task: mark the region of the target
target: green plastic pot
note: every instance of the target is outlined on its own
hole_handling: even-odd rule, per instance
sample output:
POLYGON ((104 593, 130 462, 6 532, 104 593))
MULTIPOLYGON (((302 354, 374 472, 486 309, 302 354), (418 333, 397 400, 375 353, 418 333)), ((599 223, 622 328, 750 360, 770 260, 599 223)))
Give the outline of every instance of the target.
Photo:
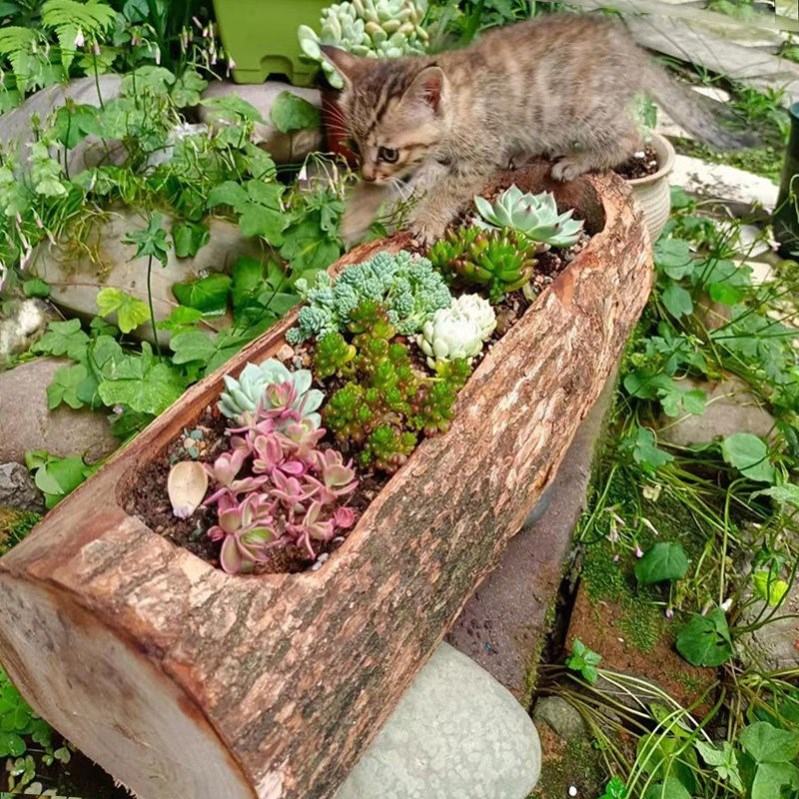
POLYGON ((785 157, 781 180, 781 184, 773 220, 773 226, 775 237, 780 244, 779 253, 784 258, 794 258, 799 250, 799 202, 796 197, 799 193, 799 103, 795 103, 790 106, 791 131, 785 157))
POLYGON ((271 75, 283 75, 296 86, 310 86, 319 72, 319 65, 301 58, 297 30, 302 23, 317 28, 322 10, 331 0, 213 0, 221 40, 228 57, 234 60, 233 79, 238 83, 261 83, 271 75))

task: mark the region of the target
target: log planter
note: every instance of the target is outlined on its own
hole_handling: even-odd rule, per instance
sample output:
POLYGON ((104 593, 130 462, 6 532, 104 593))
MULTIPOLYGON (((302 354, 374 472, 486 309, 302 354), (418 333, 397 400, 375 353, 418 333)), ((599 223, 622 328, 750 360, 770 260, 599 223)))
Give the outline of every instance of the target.
MULTIPOLYGON (((120 498, 138 472, 220 395, 222 371, 237 373, 247 363, 275 355, 295 317, 291 316, 193 389, 43 520, 35 532, 0 561, 0 658, 14 681, 39 714, 143 799, 321 799, 333 795, 482 578, 497 564, 503 550, 552 478, 579 424, 599 394, 645 304, 651 284, 651 245, 639 212, 628 203, 629 191, 617 176, 592 176, 564 186, 548 183, 545 166, 535 164, 499 179, 503 187, 514 181, 524 190, 552 189, 563 206, 576 207, 596 236, 488 353, 460 394, 455 421, 447 434, 425 440, 364 513, 346 541, 318 571, 246 577, 228 575, 162 538, 122 509, 120 498)), ((407 234, 358 248, 341 259, 334 269, 408 244, 407 234)))

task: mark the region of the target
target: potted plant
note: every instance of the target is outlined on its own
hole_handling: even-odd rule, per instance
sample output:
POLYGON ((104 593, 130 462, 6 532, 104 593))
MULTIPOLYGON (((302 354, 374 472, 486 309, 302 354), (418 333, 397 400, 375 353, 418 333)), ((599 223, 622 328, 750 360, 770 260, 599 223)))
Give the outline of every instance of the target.
POLYGON ((272 74, 283 75, 295 86, 311 86, 318 72, 318 65, 301 58, 301 52, 296 33, 299 26, 317 18, 328 0, 292 0, 288 3, 281 0, 212 0, 224 49, 233 64, 232 74, 236 83, 261 83, 272 74))
POLYGON ((425 53, 429 40, 428 34, 421 24, 426 10, 426 0, 346 0, 323 8, 318 33, 307 25, 300 25, 297 31, 300 48, 307 59, 322 68, 327 84, 322 91, 322 113, 330 151, 343 156, 353 163, 354 156, 345 143, 347 137, 342 124, 342 114, 337 102, 340 91, 343 87, 343 80, 330 62, 323 57, 320 45, 331 45, 361 57, 388 58, 425 53))
MULTIPOLYGON (((360 246, 330 268, 337 282, 323 283, 304 306, 194 388, 45 519, 37 531, 0 560, 0 637, 9 674, 40 714, 95 760, 145 799, 331 796, 478 583, 493 566, 551 480, 583 416, 600 393, 646 301, 651 283, 651 252, 639 212, 630 206, 623 182, 612 175, 590 176, 562 185, 548 179, 549 164, 537 163, 499 177, 486 190, 481 214, 489 230, 457 229, 428 251, 429 262, 447 263, 453 288, 463 280, 506 302, 489 349, 464 345, 455 330, 469 316, 482 338, 493 323, 479 306, 426 317, 419 334, 425 342, 414 366, 402 360, 412 336, 375 335, 375 319, 349 315, 351 341, 323 331, 341 330, 341 300, 371 279, 363 266, 379 258, 400 267, 414 245, 408 233, 360 246), (246 525, 248 534, 229 544, 222 571, 189 550, 209 538, 207 529, 191 526, 182 547, 167 539, 165 527, 139 515, 134 495, 149 485, 191 483, 196 460, 169 479, 171 454, 200 428, 229 443, 228 465, 261 449, 261 466, 246 475, 215 461, 208 507, 247 480, 284 482, 278 500, 296 513, 305 459, 321 446, 313 413, 322 417, 362 469, 385 455, 385 436, 360 436, 344 401, 319 404, 302 370, 310 366, 338 392, 346 390, 366 358, 357 339, 372 324, 368 357, 387 358, 404 376, 395 383, 386 364, 366 371, 378 399, 387 386, 404 415, 422 414, 437 378, 409 403, 402 399, 427 358, 446 361, 437 379, 452 375, 453 363, 474 358, 475 370, 437 426, 441 432, 400 453, 386 482, 372 485, 334 455, 322 454, 335 468, 328 481, 318 460, 312 477, 333 497, 330 508, 350 507, 356 518, 338 518, 348 537, 312 569, 241 575, 260 560, 268 536, 260 500, 216 510, 222 540, 246 525), (592 236, 572 258, 561 257, 558 276, 527 303, 521 290, 552 255, 515 237, 545 236, 554 246, 574 237, 575 229, 564 209, 574 209, 592 236), (268 419, 263 441, 240 444, 217 430, 229 414, 237 437, 268 419), (270 434, 290 438, 294 462, 268 454, 270 434), (553 191, 538 209, 525 192, 553 191), (334 287, 354 264, 357 270, 338 295, 334 287), (318 339, 310 355, 301 348, 308 335, 318 339)), ((329 542, 321 508, 281 531, 316 549, 329 542)), ((417 305, 399 300, 376 325, 407 331, 418 328, 417 305)), ((162 512, 191 519, 202 490, 187 505, 167 500, 162 512)), ((153 490, 147 512, 157 512, 161 494, 153 490)), ((357 412, 359 424, 373 417, 357 412)))

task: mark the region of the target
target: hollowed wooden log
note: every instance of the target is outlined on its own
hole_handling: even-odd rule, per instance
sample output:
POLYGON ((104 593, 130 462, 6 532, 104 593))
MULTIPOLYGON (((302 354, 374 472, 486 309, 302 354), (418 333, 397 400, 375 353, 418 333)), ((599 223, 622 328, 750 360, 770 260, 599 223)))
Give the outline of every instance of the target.
MULTIPOLYGON (((460 395, 456 418, 447 434, 425 441, 369 507, 343 546, 317 572, 249 577, 227 575, 167 541, 121 509, 119 498, 128 480, 219 395, 222 374, 276 353, 293 316, 242 351, 229 365, 196 386, 46 518, 28 539, 0 560, 0 650, 2 662, 27 699, 45 719, 143 799, 308 799, 331 797, 479 582, 492 568, 553 475, 580 422, 599 393, 645 303, 651 284, 650 243, 622 181, 612 176, 591 177, 566 186, 548 184, 540 164, 501 179, 528 189, 554 189, 560 202, 575 207, 599 233, 484 359, 460 395)), ((398 249, 409 241, 404 236, 351 251, 335 268, 361 260, 382 248, 398 249)))

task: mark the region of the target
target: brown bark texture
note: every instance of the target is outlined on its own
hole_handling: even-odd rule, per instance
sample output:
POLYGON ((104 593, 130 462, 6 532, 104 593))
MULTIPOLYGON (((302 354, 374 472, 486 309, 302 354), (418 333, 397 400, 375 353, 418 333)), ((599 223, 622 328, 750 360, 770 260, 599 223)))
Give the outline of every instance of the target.
MULTIPOLYGON (((598 396, 646 302, 651 284, 651 246, 638 211, 629 204, 625 183, 613 176, 592 176, 567 185, 550 184, 542 164, 500 176, 496 185, 555 191, 560 204, 576 208, 597 235, 483 360, 459 397, 456 417, 448 433, 425 441, 369 507, 343 546, 317 572, 249 577, 227 575, 162 538, 120 507, 119 497, 136 472, 220 394, 222 372, 237 373, 249 360, 261 361, 278 351, 293 315, 241 352, 231 363, 196 386, 43 520, 31 536, 0 560, 0 659, 26 698, 45 719, 143 799, 319 799, 332 796, 478 584, 492 568, 553 476, 580 422, 598 396)), ((409 242, 407 234, 352 250, 334 268, 359 261, 382 248, 398 249, 409 242)))

